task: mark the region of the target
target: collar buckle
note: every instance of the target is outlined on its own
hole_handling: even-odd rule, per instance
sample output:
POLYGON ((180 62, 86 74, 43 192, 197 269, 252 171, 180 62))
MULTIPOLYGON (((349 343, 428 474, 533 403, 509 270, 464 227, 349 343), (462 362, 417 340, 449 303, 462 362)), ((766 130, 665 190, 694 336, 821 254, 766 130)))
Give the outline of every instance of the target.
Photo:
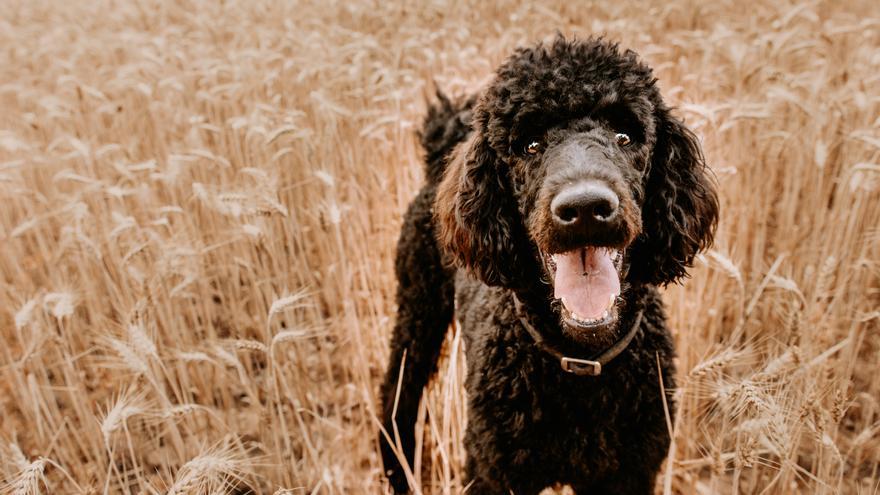
POLYGON ((560 363, 563 370, 569 373, 582 376, 597 376, 601 374, 602 370, 602 364, 598 361, 574 358, 565 356, 560 358, 560 363))

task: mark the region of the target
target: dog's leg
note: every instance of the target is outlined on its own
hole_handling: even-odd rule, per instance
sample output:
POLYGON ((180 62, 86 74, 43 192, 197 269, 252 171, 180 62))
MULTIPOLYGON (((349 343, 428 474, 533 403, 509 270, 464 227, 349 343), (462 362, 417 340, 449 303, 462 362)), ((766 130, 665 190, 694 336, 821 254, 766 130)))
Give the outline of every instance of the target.
MULTIPOLYGON (((454 272, 444 265, 435 237, 431 209, 435 194, 435 186, 428 185, 422 190, 410 206, 405 218, 398 246, 396 262, 398 314, 391 341, 391 354, 385 378, 381 388, 382 412, 382 423, 393 444, 399 443, 407 462, 412 466, 414 451, 414 425, 423 388, 435 370, 444 335, 453 316, 454 272), (401 374, 401 362, 405 363, 401 374)), ((386 473, 395 491, 401 493, 408 491, 408 484, 403 470, 384 433, 380 433, 379 440, 386 473)))
POLYGON ((575 489, 574 491, 576 495, 597 493, 627 495, 651 495, 654 491, 654 480, 647 481, 644 476, 633 474, 633 476, 625 479, 615 479, 595 485, 589 488, 575 489))
MULTIPOLYGON (((530 480, 520 483, 513 482, 503 485, 496 481, 492 481, 485 478, 477 477, 468 480, 465 486, 465 494, 484 495, 508 495, 512 494, 521 495, 538 495, 548 486, 552 483, 542 484, 530 480)), ((606 493, 604 492, 582 492, 585 493, 606 493)))
POLYGON ((469 481, 464 492, 465 494, 496 495, 508 495, 512 493, 520 494, 525 492, 501 489, 496 484, 480 478, 476 478, 469 481))
POLYGON ((618 476, 606 479, 599 483, 588 486, 572 486, 576 495, 599 493, 605 494, 636 495, 651 495, 654 491, 655 480, 657 472, 625 467, 619 471, 618 476))

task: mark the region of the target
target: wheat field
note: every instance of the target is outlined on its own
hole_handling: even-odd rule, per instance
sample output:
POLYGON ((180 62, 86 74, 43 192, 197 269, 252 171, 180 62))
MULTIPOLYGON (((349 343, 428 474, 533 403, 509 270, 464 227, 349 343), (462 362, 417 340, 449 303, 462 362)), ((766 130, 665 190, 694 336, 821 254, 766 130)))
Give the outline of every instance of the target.
MULTIPOLYGON (((658 480, 658 493, 880 493, 880 10, 873 1, 734 1, 604 2, 353 1, 349 2, 86 1, 0 0, 0 492, 17 494, 178 493, 332 494, 385 492, 377 446, 376 396, 394 316, 392 260, 402 213, 422 181, 416 131, 434 85, 457 95, 479 90, 512 48, 550 37, 601 34, 639 52, 655 69, 664 96, 700 137, 722 193, 722 217, 715 246, 699 258, 690 280, 664 291, 680 357, 673 446, 658 480)), ((461 438, 466 421, 461 340, 450 330, 440 371, 423 401, 414 481, 420 494, 454 494, 463 491, 461 438)))

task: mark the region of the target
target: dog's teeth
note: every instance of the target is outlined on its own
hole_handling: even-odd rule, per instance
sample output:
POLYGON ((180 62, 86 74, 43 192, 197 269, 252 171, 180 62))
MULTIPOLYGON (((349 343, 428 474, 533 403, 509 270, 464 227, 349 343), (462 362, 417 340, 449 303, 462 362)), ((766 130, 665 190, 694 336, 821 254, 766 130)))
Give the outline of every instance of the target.
POLYGON ((605 310, 601 318, 603 320, 605 320, 609 318, 609 311, 607 310, 605 310))
POLYGON ((585 317, 577 313, 573 312, 571 314, 572 318, 576 320, 585 324, 594 324, 598 322, 600 320, 596 319, 593 319, 585 317))

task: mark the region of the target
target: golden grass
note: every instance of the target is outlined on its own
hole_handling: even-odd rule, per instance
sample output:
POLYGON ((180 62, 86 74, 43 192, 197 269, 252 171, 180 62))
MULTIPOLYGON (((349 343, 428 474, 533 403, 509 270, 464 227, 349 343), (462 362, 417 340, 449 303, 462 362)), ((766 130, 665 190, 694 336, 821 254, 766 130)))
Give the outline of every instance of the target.
MULTIPOLYGON (((627 1, 578 6, 561 1, 528 6, 510 2, 238 2, 60 2, 4 0, 0 8, 0 335, 0 491, 14 493, 222 493, 238 485, 264 494, 381 492, 375 400, 394 312, 391 261, 401 213, 421 182, 420 153, 413 136, 433 81, 453 92, 475 91, 515 46, 562 33, 603 33, 638 51, 655 69, 665 96, 700 134, 722 191, 723 215, 716 247, 700 259, 690 281, 665 293, 680 355, 674 444, 657 488, 665 493, 876 493, 880 487, 880 117, 880 18, 874 2, 769 1, 758 4, 672 0, 662 7, 627 1)), ((459 337, 450 331, 446 360, 425 401, 415 477, 424 493, 459 493, 465 413, 459 337)))

